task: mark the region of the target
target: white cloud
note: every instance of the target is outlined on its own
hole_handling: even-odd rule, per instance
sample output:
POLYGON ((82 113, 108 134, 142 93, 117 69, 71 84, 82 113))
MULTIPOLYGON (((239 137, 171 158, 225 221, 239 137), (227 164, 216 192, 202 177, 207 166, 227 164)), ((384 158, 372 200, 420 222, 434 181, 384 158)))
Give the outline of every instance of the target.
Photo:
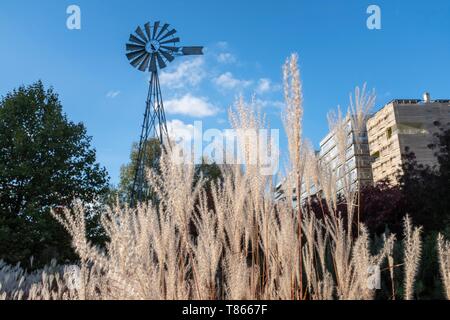
POLYGON ((270 79, 266 78, 261 78, 258 82, 256 89, 256 91, 258 94, 262 94, 270 92, 279 91, 281 88, 282 87, 278 84, 274 84, 270 79))
POLYGON ((246 80, 242 80, 235 78, 231 72, 226 72, 213 80, 216 85, 222 88, 227 89, 245 88, 252 84, 252 81, 246 80))
POLYGON ((229 53, 219 53, 217 57, 217 61, 220 63, 232 63, 236 62, 236 58, 233 54, 229 53))
POLYGON ((176 119, 167 122, 168 133, 170 138, 176 140, 180 140, 181 138, 184 142, 188 142, 192 141, 197 130, 195 126, 191 124, 185 124, 183 121, 176 119))
POLYGON ((266 78, 263 78, 259 80, 258 85, 256 89, 257 93, 265 93, 271 90, 272 85, 271 80, 266 78))
POLYGON ((121 92, 119 91, 114 91, 113 90, 109 91, 106 95, 107 98, 109 98, 113 99, 117 97, 119 95, 120 95, 121 92))
POLYGON ((207 98, 203 97, 197 97, 190 94, 187 94, 183 96, 184 97, 171 99, 166 101, 164 105, 167 113, 172 114, 177 114, 186 115, 194 117, 203 117, 215 115, 219 109, 209 102, 207 98))
POLYGON ((283 109, 285 107, 285 103, 281 101, 275 100, 271 100, 255 99, 254 102, 256 105, 262 108, 270 108, 274 107, 279 109, 283 109))
POLYGON ((172 71, 165 71, 161 72, 160 77, 160 82, 162 86, 166 86, 172 88, 182 88, 188 86, 195 86, 199 84, 206 76, 206 72, 204 68, 204 61, 203 57, 199 57, 192 59, 187 59, 182 62, 172 71))

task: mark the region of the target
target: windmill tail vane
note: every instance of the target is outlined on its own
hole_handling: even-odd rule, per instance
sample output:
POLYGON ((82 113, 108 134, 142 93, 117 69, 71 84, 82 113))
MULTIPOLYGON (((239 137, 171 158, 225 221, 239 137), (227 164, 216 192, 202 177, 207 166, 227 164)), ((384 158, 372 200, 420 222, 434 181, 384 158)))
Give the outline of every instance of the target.
POLYGON ((138 154, 131 194, 131 207, 136 206, 138 202, 144 201, 147 197, 149 192, 145 177, 145 173, 149 144, 149 139, 157 139, 162 147, 170 143, 159 78, 158 70, 166 68, 169 63, 174 61, 176 57, 187 56, 203 55, 203 47, 199 46, 179 46, 180 38, 176 35, 177 31, 168 24, 162 24, 158 21, 152 25, 148 21, 142 29, 139 25, 134 33, 130 35, 128 43, 126 45, 126 55, 131 65, 141 71, 150 73, 150 79, 143 124, 142 124, 140 140, 138 147, 138 154))

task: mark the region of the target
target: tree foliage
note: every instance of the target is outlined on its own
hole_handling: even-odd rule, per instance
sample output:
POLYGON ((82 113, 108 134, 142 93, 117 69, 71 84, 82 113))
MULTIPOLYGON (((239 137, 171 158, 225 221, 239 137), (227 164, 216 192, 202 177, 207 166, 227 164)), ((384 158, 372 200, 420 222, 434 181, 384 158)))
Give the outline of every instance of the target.
MULTIPOLYGON (((117 198, 123 203, 130 203, 131 199, 131 194, 136 172, 138 157, 138 144, 134 142, 130 155, 130 162, 127 164, 121 167, 120 181, 119 184, 118 189, 113 192, 112 198, 117 198)), ((222 174, 219 165, 203 157, 200 164, 196 165, 195 170, 195 184, 201 177, 206 180, 207 185, 205 189, 208 197, 212 196, 209 193, 211 183, 216 181, 222 177, 222 174)), ((162 155, 162 149, 159 140, 153 138, 148 141, 147 154, 145 159, 145 166, 147 169, 154 170, 159 173, 160 168, 159 167, 160 159, 162 155)), ((155 195, 150 191, 144 199, 144 201, 155 200, 155 195)), ((110 203, 115 201, 117 199, 113 199, 110 203)))
MULTIPOLYGON (((138 143, 134 143, 131 150, 130 157, 130 162, 126 164, 121 167, 120 177, 120 181, 116 195, 122 203, 131 203, 131 198, 132 190, 136 172, 138 159, 139 147, 138 143)), ((147 144, 145 162, 145 168, 158 171, 160 158, 162 154, 162 149, 160 143, 158 139, 151 139, 147 141, 147 144)), ((153 194, 150 192, 144 200, 144 201, 148 201, 154 198, 153 194)))
MULTIPOLYGON (((449 225, 450 217, 450 129, 440 128, 439 132, 435 134, 435 140, 429 147, 435 151, 438 165, 432 167, 419 163, 414 154, 407 149, 405 155, 405 161, 402 167, 402 173, 399 177, 400 185, 403 194, 405 198, 405 206, 407 211, 418 225, 423 225, 425 232, 442 231, 449 225)), ((437 122, 436 126, 441 126, 437 122)))
MULTIPOLYGON (((40 81, 27 87, 23 86, 9 93, 0 100, 0 258, 10 262, 26 262, 32 255, 37 263, 46 263, 50 258, 69 259, 73 257, 69 237, 63 229, 50 215, 50 210, 68 206, 76 198, 93 205, 98 198, 106 192, 108 180, 106 170, 96 163, 96 152, 91 146, 91 138, 87 135, 85 126, 81 123, 72 123, 62 111, 62 106, 57 94, 52 89, 46 90, 40 81)), ((88 219, 89 235, 92 240, 98 240, 102 233, 98 231, 97 216, 89 214, 88 219)))

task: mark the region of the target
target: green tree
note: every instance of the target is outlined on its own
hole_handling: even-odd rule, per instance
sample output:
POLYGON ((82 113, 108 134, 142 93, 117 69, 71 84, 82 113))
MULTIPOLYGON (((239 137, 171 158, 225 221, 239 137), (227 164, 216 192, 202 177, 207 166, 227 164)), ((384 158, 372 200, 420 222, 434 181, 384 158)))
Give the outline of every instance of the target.
MULTIPOLYGON (((131 199, 131 193, 135 177, 138 157, 138 144, 134 142, 130 156, 130 163, 126 164, 121 167, 120 181, 117 190, 113 190, 111 191, 109 203, 115 202, 115 201, 118 196, 120 202, 129 204, 131 199)), ((205 158, 202 158, 201 164, 197 165, 195 169, 195 183, 201 176, 205 179, 206 185, 205 187, 209 197, 210 184, 221 178, 221 171, 219 166, 205 158)), ((149 139, 148 144, 146 158, 146 168, 156 170, 154 171, 159 172, 159 163, 162 153, 162 149, 158 139, 149 139)), ((155 195, 150 192, 144 201, 155 200, 155 195)))
POLYGON ((221 169, 219 165, 213 161, 212 161, 205 157, 202 157, 201 162, 201 164, 197 165, 195 169, 195 179, 199 179, 200 177, 204 178, 207 185, 209 185, 212 183, 216 183, 221 182, 223 177, 221 169))
POLYGON ((217 185, 221 185, 223 182, 223 175, 220 166, 216 163, 210 160, 205 157, 202 157, 201 164, 197 165, 195 169, 194 184, 198 182, 201 179, 203 179, 204 183, 203 191, 205 192, 207 206, 209 210, 213 211, 215 210, 213 193, 212 192, 212 186, 213 184, 217 185))
MULTIPOLYGON (((137 143, 133 143, 130 155, 130 163, 126 164, 121 167, 120 178, 118 189, 115 194, 119 199, 122 203, 130 203, 133 184, 135 177, 137 165, 139 147, 137 143)), ((150 168, 157 171, 159 170, 159 161, 162 155, 162 151, 160 143, 158 139, 151 139, 147 141, 145 168, 150 168)), ((150 193, 147 198, 146 201, 153 199, 154 194, 150 193)))
POLYGON ((400 187, 404 197, 404 208, 416 224, 424 227, 422 258, 420 264, 416 287, 419 298, 424 299, 443 299, 443 291, 436 246, 436 239, 439 232, 449 238, 450 222, 450 199, 449 195, 450 185, 450 130, 446 124, 443 128, 439 122, 434 123, 441 129, 435 135, 434 142, 428 146, 435 151, 438 165, 432 167, 423 165, 418 162, 414 154, 407 149, 405 155, 406 160, 402 168, 403 174, 399 176, 400 187))
MULTIPOLYGON (((36 265, 47 262, 53 258, 63 260, 75 258, 67 232, 50 216, 50 210, 70 206, 74 199, 79 199, 94 206, 97 200, 106 193, 108 186, 107 171, 96 163, 96 152, 91 146, 91 138, 87 135, 85 126, 81 123, 70 122, 62 111, 62 106, 56 93, 52 89, 46 90, 40 81, 27 87, 23 86, 9 93, 0 99, 0 258, 12 263, 25 262, 33 255, 36 265)), ((98 226, 98 216, 92 211, 87 216, 88 235, 92 241, 101 241, 102 233, 98 226)))
MULTIPOLYGON (((438 231, 442 231, 449 225, 450 219, 450 199, 449 195, 450 185, 450 129, 445 129, 441 128, 439 132, 435 134, 435 142, 428 146, 434 150, 437 158, 438 165, 433 167, 423 165, 417 162, 415 155, 407 149, 405 155, 406 160, 402 168, 403 174, 399 175, 400 186, 406 201, 406 209, 413 219, 416 224, 424 226, 425 232, 438 231)), ((440 122, 435 124, 440 127, 440 122)))

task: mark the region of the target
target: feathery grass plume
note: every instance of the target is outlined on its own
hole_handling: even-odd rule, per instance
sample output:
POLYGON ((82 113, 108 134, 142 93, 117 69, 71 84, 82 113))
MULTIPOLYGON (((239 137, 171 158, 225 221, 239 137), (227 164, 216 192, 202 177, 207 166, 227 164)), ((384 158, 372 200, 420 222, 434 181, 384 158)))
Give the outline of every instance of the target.
POLYGON ((445 240, 442 234, 439 234, 437 240, 437 245, 438 249, 439 259, 440 271, 446 296, 450 301, 450 242, 445 240))
POLYGON ((303 135, 302 129, 303 113, 303 103, 302 84, 300 78, 300 73, 298 65, 298 57, 296 54, 292 54, 283 67, 284 89, 286 107, 283 114, 284 127, 288 138, 288 143, 291 165, 296 172, 300 172, 302 157, 303 135))
POLYGON ((4 262, 0 260, 0 300, 76 300, 81 298, 78 291, 79 281, 79 268, 76 266, 67 266, 63 267, 57 265, 54 259, 50 264, 41 269, 29 273, 19 266, 21 265, 9 266, 4 262))
MULTIPOLYGON (((355 87, 354 98, 350 93, 350 104, 349 108, 351 125, 352 125, 353 139, 355 145, 356 151, 362 148, 361 139, 366 133, 367 129, 366 126, 366 122, 375 104, 376 97, 374 88, 371 93, 366 93, 366 83, 364 83, 361 90, 359 87, 355 87)), ((358 182, 357 189, 357 223, 360 224, 360 217, 361 187, 358 182)))
POLYGON ((369 268, 379 266, 387 256, 392 248, 395 238, 393 235, 385 240, 382 248, 377 255, 373 256, 370 252, 370 242, 368 232, 364 225, 360 225, 360 236, 355 240, 348 236, 348 231, 345 230, 345 223, 341 217, 330 217, 326 219, 326 228, 330 235, 331 240, 330 243, 336 281, 336 287, 337 299, 343 300, 374 299, 374 292, 368 287, 369 268))
POLYGON ((347 150, 350 144, 349 137, 352 133, 349 127, 349 113, 344 117, 339 106, 337 112, 330 112, 328 115, 328 119, 330 132, 332 132, 336 143, 338 164, 334 169, 336 176, 337 192, 343 194, 347 208, 347 229, 348 231, 347 236, 350 238, 346 241, 350 241, 352 226, 355 203, 356 195, 356 191, 353 184, 353 178, 349 167, 347 163, 347 150))
MULTIPOLYGON (((292 55, 284 66, 284 77, 286 106, 283 115, 288 140, 290 163, 283 186, 285 197, 276 201, 271 193, 273 177, 262 175, 262 164, 258 150, 261 141, 257 134, 254 140, 248 134, 267 127, 264 116, 256 107, 254 101, 247 104, 241 96, 230 113, 231 124, 238 132, 238 145, 245 164, 221 166, 222 179, 207 185, 203 178, 195 179, 195 167, 190 164, 178 164, 171 160, 176 149, 163 152, 159 170, 150 170, 147 176, 155 198, 134 208, 117 204, 102 211, 101 222, 108 239, 104 249, 93 246, 87 241, 85 229, 85 212, 81 203, 75 203, 73 208, 55 216, 66 228, 72 237, 74 247, 80 258, 79 266, 50 266, 29 274, 18 266, 12 267, 0 262, 0 299, 119 299, 123 300, 214 299, 368 299, 374 298, 374 292, 367 287, 368 267, 382 264, 386 257, 392 256, 394 236, 384 239, 383 248, 375 255, 371 255, 369 236, 365 227, 358 225, 359 237, 354 236, 351 216, 346 222, 338 211, 337 184, 339 180, 351 215, 355 209, 355 189, 351 187, 351 179, 345 167, 339 172, 326 163, 319 161, 310 144, 302 136, 303 101, 297 55, 292 55), (324 199, 329 210, 322 209, 323 216, 316 216, 311 207, 301 199, 302 185, 307 195, 313 194, 312 187, 324 199)), ((409 220, 405 237, 405 256, 409 284, 413 282, 420 253, 420 228, 412 231, 409 220)), ((339 159, 344 160, 348 139, 348 118, 339 114, 329 122, 338 135, 339 159)), ((363 114, 371 102, 363 91, 355 91, 356 99, 353 108, 363 114)), ((448 244, 441 241, 441 252, 447 252, 444 270, 448 270, 448 244)))
POLYGON ((84 301, 87 297, 87 291, 86 293, 88 278, 88 271, 87 264, 89 260, 89 254, 90 246, 87 240, 86 229, 86 220, 84 207, 81 201, 76 201, 73 206, 73 210, 65 209, 63 211, 63 215, 61 216, 52 211, 53 217, 65 228, 72 238, 72 244, 80 259, 80 275, 79 298, 84 301))
POLYGON ((387 254, 387 259, 389 272, 391 283, 392 295, 392 299, 395 300, 396 294, 395 282, 394 277, 394 270, 395 266, 394 261, 394 249, 395 239, 395 235, 393 235, 388 239, 394 238, 387 249, 386 256, 387 254))
POLYGON ((247 265, 244 264, 246 256, 244 251, 247 247, 248 243, 245 242, 246 236, 246 223, 251 212, 245 210, 248 204, 247 199, 246 186, 246 182, 241 171, 235 170, 225 177, 222 185, 214 187, 212 191, 215 210, 219 227, 218 233, 224 246, 224 252, 225 260, 222 262, 224 271, 224 276, 226 283, 226 294, 232 296, 236 299, 243 298, 249 285, 247 265))
POLYGON ((195 168, 193 164, 189 164, 179 165, 171 161, 171 155, 167 154, 163 154, 161 161, 161 175, 159 176, 153 171, 149 173, 149 180, 159 200, 159 214, 167 216, 172 222, 174 231, 179 234, 180 247, 178 261, 171 261, 174 263, 172 272, 168 280, 170 284, 171 294, 173 299, 179 299, 179 296, 187 296, 187 287, 180 286, 180 281, 186 279, 188 273, 192 273, 193 281, 192 285, 198 300, 201 294, 198 284, 198 271, 192 263, 194 252, 190 231, 190 225, 197 200, 204 185, 204 181, 201 179, 194 184, 194 178, 195 168), (175 262, 179 267, 179 271, 176 267, 175 262))
POLYGON ((353 216, 355 201, 355 191, 352 185, 352 178, 351 173, 347 166, 347 159, 348 137, 350 132, 348 126, 348 115, 344 117, 339 107, 336 113, 331 111, 328 115, 329 126, 336 144, 338 165, 334 167, 326 163, 322 163, 320 167, 322 179, 322 188, 328 208, 332 214, 325 218, 325 224, 330 236, 330 247, 336 281, 336 292, 338 299, 360 299, 360 284, 354 269, 352 262, 352 252, 354 244, 353 233, 353 216), (343 194, 347 209, 347 222, 346 224, 339 211, 337 212, 338 201, 337 194, 343 194))
MULTIPOLYGON (((248 273, 249 277, 245 283, 240 280, 240 286, 248 284, 247 297, 256 298, 261 295, 261 273, 266 271, 261 266, 262 253, 260 247, 260 233, 261 228, 267 229, 267 226, 260 226, 261 222, 266 220, 261 217, 267 216, 266 209, 271 206, 266 206, 267 191, 273 189, 267 186, 271 183, 271 177, 262 174, 263 163, 259 150, 264 143, 259 135, 259 130, 267 127, 264 116, 257 107, 254 100, 247 105, 241 97, 229 111, 231 124, 237 133, 240 151, 244 156, 244 167, 235 166, 235 170, 228 180, 224 181, 231 196, 230 203, 236 203, 235 198, 239 200, 231 215, 237 218, 231 220, 232 224, 225 223, 225 234, 234 234, 229 248, 225 247, 225 267, 229 270, 235 270, 229 273, 229 284, 234 283, 238 284, 234 273, 248 273), (247 260, 251 262, 247 270, 242 263, 247 260), (233 225, 235 221, 243 225, 237 228, 233 225), (241 251, 243 255, 235 253, 241 251)), ((231 296, 242 295, 240 288, 236 291, 229 285, 227 289, 231 296)), ((228 205, 227 208, 233 208, 233 206, 228 205)))
POLYGON ((343 219, 339 216, 332 216, 330 217, 326 217, 325 221, 327 230, 330 236, 330 247, 334 269, 334 273, 336 280, 337 297, 340 299, 351 299, 351 291, 353 280, 354 282, 351 265, 352 239, 347 236, 347 232, 345 228, 343 219))
POLYGON ((383 246, 376 256, 370 254, 370 240, 367 228, 362 223, 360 226, 360 235, 356 240, 353 248, 352 257, 352 264, 354 268, 355 278, 353 289, 353 299, 357 299, 370 300, 374 299, 375 291, 369 284, 369 270, 375 267, 379 269, 384 259, 388 257, 393 248, 396 236, 392 235, 388 238, 384 237, 384 241, 383 246))
POLYGON ((192 213, 203 183, 201 180, 194 184, 193 165, 178 165, 171 161, 170 155, 164 155, 161 161, 161 173, 149 172, 149 183, 158 197, 157 203, 140 204, 134 211, 127 207, 122 208, 118 206, 107 210, 102 216, 101 221, 109 240, 104 251, 92 247, 87 243, 84 232, 84 213, 81 207, 76 206, 73 213, 66 209, 62 217, 56 216, 59 221, 66 227, 73 238, 73 245, 85 264, 89 261, 89 270, 84 277, 83 283, 88 283, 87 290, 81 291, 81 297, 100 291, 103 299, 174 299, 201 298, 197 266, 194 260, 194 250, 189 228, 192 220, 192 213), (98 272, 99 277, 94 277, 94 271, 98 272))
POLYGON ((329 163, 320 162, 318 166, 318 178, 319 184, 317 188, 321 190, 323 198, 325 199, 325 203, 330 213, 335 216, 337 215, 338 198, 337 185, 337 180, 338 182, 336 170, 333 169, 329 163))
POLYGON ((366 91, 367 84, 365 82, 360 90, 359 86, 355 88, 354 97, 350 93, 350 104, 349 108, 351 117, 352 127, 357 137, 361 135, 366 129, 365 123, 367 119, 375 105, 376 96, 374 88, 369 94, 366 91))
POLYGON ((199 299, 217 299, 221 293, 218 292, 219 286, 216 282, 216 275, 219 269, 219 266, 222 255, 223 245, 222 240, 219 234, 219 230, 220 226, 218 220, 218 216, 212 211, 208 209, 206 196, 205 192, 202 192, 199 207, 198 205, 199 214, 194 216, 194 223, 198 233, 197 244, 192 244, 195 252, 195 258, 193 262, 194 266, 198 272, 198 282, 200 295, 199 299))
POLYGON ((300 243, 298 239, 298 232, 297 228, 298 224, 298 218, 294 215, 291 207, 287 206, 280 206, 278 209, 278 218, 277 225, 273 226, 274 230, 275 240, 272 246, 275 260, 273 262, 276 266, 274 272, 275 280, 278 285, 278 298, 284 300, 293 300, 302 299, 299 290, 299 286, 301 285, 300 270, 299 265, 301 262, 300 256, 301 252, 300 243))
POLYGON ((303 258, 307 283, 307 289, 309 294, 309 298, 313 300, 330 300, 333 298, 334 286, 333 278, 327 269, 325 259, 326 253, 327 233, 323 234, 323 226, 312 213, 308 212, 304 214, 303 229, 306 242, 305 246, 303 248, 303 258))
POLYGON ((404 219, 404 271, 405 275, 404 282, 404 288, 405 292, 404 297, 405 300, 412 300, 413 298, 414 286, 415 278, 417 274, 420 260, 421 256, 422 245, 421 238, 422 227, 413 227, 411 219, 408 215, 404 219))
POLYGON ((292 54, 287 60, 283 68, 284 88, 286 107, 283 114, 283 119, 285 130, 287 135, 291 169, 290 175, 294 178, 294 182, 290 187, 294 184, 296 193, 297 205, 297 224, 299 248, 299 261, 297 269, 297 273, 299 277, 298 289, 300 298, 303 297, 303 278, 302 235, 302 209, 301 200, 305 159, 304 145, 302 128, 303 114, 303 104, 302 83, 300 77, 300 73, 298 65, 298 54, 292 54))
POLYGON ((178 252, 166 252, 170 250, 176 248, 180 241, 180 236, 175 231, 174 222, 164 214, 158 216, 158 212, 151 205, 143 204, 134 209, 116 207, 109 210, 102 216, 102 223, 110 240, 106 247, 106 255, 99 253, 94 254, 92 258, 96 265, 103 270, 104 280, 107 284, 107 291, 102 293, 110 299, 128 300, 133 299, 174 299, 176 291, 167 278, 174 273, 177 265, 178 252), (108 288, 115 288, 109 292, 108 288))
POLYGON ((315 217, 307 213, 303 214, 303 232, 304 236, 307 240, 305 245, 302 250, 304 266, 304 271, 307 276, 307 288, 310 295, 314 297, 314 293, 318 292, 318 274, 316 273, 315 266, 315 217))

